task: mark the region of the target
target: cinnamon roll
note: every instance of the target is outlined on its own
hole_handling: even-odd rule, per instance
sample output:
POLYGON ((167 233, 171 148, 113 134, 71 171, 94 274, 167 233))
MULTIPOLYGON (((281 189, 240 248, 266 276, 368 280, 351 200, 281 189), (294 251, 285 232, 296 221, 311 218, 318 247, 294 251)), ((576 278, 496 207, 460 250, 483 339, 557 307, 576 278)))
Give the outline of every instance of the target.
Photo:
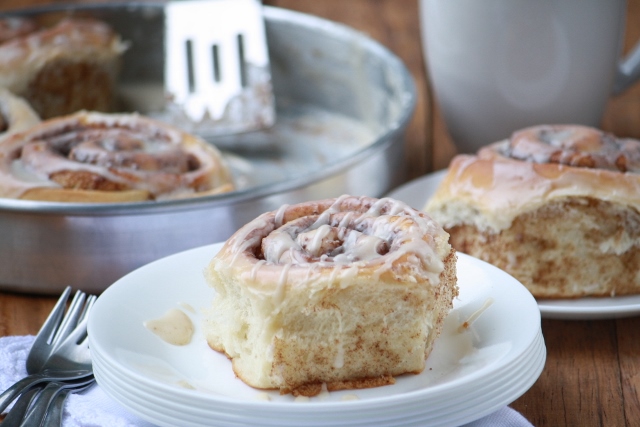
POLYGON ((330 390, 371 387, 393 383, 396 375, 420 372, 457 294, 456 257, 442 228, 425 214, 395 200, 364 197, 343 196, 338 198, 291 205, 264 214, 239 229, 212 260, 205 273, 208 283, 216 292, 210 316, 206 319, 205 332, 210 347, 227 355, 231 359, 234 373, 246 383, 259 389, 278 389, 282 393, 310 396, 319 393, 323 384, 330 390))
POLYGON ((122 202, 167 199, 215 194, 233 189, 231 177, 219 152, 216 148, 199 138, 157 121, 135 114, 112 114, 81 111, 72 115, 47 120, 23 132, 14 133, 0 143, 0 197, 47 201, 76 202, 122 202))
POLYGON ((25 36, 37 30, 37 26, 34 21, 26 17, 20 17, 17 16, 13 17, 6 17, 0 18, 0 44, 10 40, 25 36))
POLYGON ((5 40, 0 40, 0 86, 8 89, 17 95, 24 98, 43 119, 72 113, 82 109, 107 112, 112 110, 115 97, 115 83, 120 64, 120 58, 127 46, 113 30, 103 22, 84 19, 66 19, 49 28, 39 28, 29 21, 18 18, 5 18, 0 21, 0 34, 5 40))
POLYGON ((441 185, 427 203, 425 210, 451 234, 451 244, 458 250, 492 263, 515 276, 538 298, 564 298, 625 295, 640 293, 640 168, 640 140, 620 138, 585 126, 557 125, 531 127, 514 133, 509 139, 484 147, 475 155, 461 155, 454 158, 441 185))

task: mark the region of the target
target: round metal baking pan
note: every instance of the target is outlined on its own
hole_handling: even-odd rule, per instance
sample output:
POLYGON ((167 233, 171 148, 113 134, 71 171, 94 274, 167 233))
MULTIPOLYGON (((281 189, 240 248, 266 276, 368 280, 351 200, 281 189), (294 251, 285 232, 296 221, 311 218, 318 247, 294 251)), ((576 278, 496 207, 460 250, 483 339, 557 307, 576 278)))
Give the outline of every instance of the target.
MULTIPOLYGON (((5 290, 44 294, 58 293, 67 285, 97 294, 125 274, 149 262, 182 250, 225 240, 238 228, 260 214, 287 204, 348 194, 378 197, 405 181, 403 133, 415 107, 415 86, 404 64, 388 50, 363 34, 348 27, 313 16, 266 6, 264 12, 274 91, 277 103, 277 121, 273 129, 221 139, 219 144, 231 166, 239 190, 226 194, 182 200, 120 204, 73 204, 0 199, 0 287, 5 290)), ((136 93, 158 85, 163 79, 163 8, 161 4, 121 4, 73 6, 21 11, 16 13, 45 18, 50 14, 88 14, 108 22, 131 46, 124 56, 120 88, 123 102, 137 102, 132 108, 143 113, 149 98, 136 93)))

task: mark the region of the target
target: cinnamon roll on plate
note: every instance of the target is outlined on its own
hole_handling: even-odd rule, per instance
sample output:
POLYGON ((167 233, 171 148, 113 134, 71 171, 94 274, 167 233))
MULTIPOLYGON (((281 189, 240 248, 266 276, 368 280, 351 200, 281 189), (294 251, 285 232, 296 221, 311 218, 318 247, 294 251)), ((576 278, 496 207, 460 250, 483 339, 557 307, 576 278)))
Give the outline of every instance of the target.
POLYGON ((619 138, 593 128, 574 125, 533 126, 516 132, 509 139, 484 147, 475 155, 460 155, 454 158, 440 186, 425 206, 425 210, 451 234, 451 243, 457 250, 487 261, 512 274, 538 298, 562 298, 618 296, 640 293, 640 159, 640 140, 619 138))
POLYGON ((114 108, 116 79, 119 71, 121 57, 127 46, 107 24, 99 21, 87 19, 65 19, 50 27, 42 28, 25 18, 10 18, 0 18, 0 86, 8 89, 17 95, 23 97, 43 119, 69 114, 82 109, 109 112, 114 108))
POLYGON ((74 114, 47 120, 23 132, 14 133, 0 142, 0 197, 63 202, 125 202, 170 199, 216 194, 234 189, 231 176, 218 150, 202 139, 165 124, 137 114, 112 114, 81 111, 74 114))
POLYGON ((281 393, 309 396, 317 395, 325 384, 329 391, 392 384, 396 375, 421 372, 458 291, 456 277, 456 256, 443 229, 428 216, 399 201, 364 197, 343 196, 338 198, 284 206, 276 211, 265 213, 239 229, 212 260, 205 273, 206 280, 217 292, 205 325, 205 334, 211 348, 224 353, 231 359, 235 374, 246 383, 259 389, 279 389, 281 393))

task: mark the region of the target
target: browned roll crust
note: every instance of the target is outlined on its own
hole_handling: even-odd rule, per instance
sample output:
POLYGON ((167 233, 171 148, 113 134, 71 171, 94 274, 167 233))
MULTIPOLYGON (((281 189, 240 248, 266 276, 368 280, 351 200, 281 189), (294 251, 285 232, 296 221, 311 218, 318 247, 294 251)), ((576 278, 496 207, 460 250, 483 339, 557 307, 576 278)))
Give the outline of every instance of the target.
POLYGON ((207 268, 206 278, 217 294, 205 327, 205 333, 210 346, 232 358, 234 373, 252 387, 309 396, 319 393, 323 384, 330 390, 371 387, 392 383, 396 375, 421 372, 457 293, 455 252, 448 243, 448 235, 429 216, 395 200, 345 196, 339 198, 292 205, 262 215, 244 226, 229 239, 207 268))
POLYGON ((640 178, 640 140, 620 139, 595 129, 581 126, 558 125, 531 127, 515 133, 509 140, 501 141, 481 149, 477 155, 461 155, 454 158, 442 183, 425 208, 451 235, 451 244, 458 250, 487 261, 512 274, 538 298, 566 298, 639 294, 640 290, 640 178))
POLYGON ((119 37, 104 23, 98 21, 83 19, 66 19, 49 28, 38 28, 28 21, 15 18, 6 18, 0 21, 0 37, 5 37, 5 41, 0 40, 0 85, 25 99, 43 119, 69 114, 82 109, 107 112, 112 110, 115 97, 115 84, 120 65, 120 58, 126 47, 119 37))
POLYGON ((72 115, 47 120, 23 132, 12 134, 0 143, 0 197, 48 201, 75 202, 124 202, 167 199, 207 195, 232 190, 233 186, 230 175, 217 149, 199 138, 157 121, 135 114, 112 114, 81 111, 72 115))

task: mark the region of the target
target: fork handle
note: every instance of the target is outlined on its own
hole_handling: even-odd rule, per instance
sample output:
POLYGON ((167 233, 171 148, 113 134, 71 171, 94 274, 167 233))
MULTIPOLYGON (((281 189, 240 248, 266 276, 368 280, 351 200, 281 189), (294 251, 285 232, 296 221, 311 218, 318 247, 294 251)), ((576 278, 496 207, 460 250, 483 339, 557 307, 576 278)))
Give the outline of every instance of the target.
POLYGON ((78 384, 54 381, 47 384, 34 400, 30 409, 24 418, 21 427, 37 427, 41 426, 48 427, 54 427, 54 422, 60 423, 62 416, 62 412, 66 396, 71 392, 78 392, 86 389, 95 383, 94 377, 90 377, 85 381, 78 384))
POLYGON ((12 408, 7 414, 5 418, 2 422, 2 427, 16 427, 20 426, 32 402, 35 398, 37 393, 39 393, 40 389, 39 387, 34 387, 23 393, 12 408))
POLYGON ((54 382, 50 382, 45 387, 37 396, 34 400, 30 409, 27 413, 22 423, 22 426, 29 427, 39 427, 42 421, 45 417, 50 405, 64 389, 63 383, 54 382))
POLYGON ((15 399, 22 393, 43 382, 48 381, 66 381, 79 379, 87 376, 92 373, 88 371, 74 371, 64 375, 53 375, 49 373, 39 373, 30 375, 18 381, 3 392, 0 396, 0 413, 15 399))
POLYGON ((0 413, 16 398, 22 393, 28 391, 34 386, 45 380, 42 376, 31 375, 18 381, 11 386, 3 392, 0 396, 0 413))
POLYGON ((65 402, 67 397, 74 390, 70 389, 62 389, 57 395, 51 403, 43 421, 43 425, 47 427, 58 427, 62 426, 63 412, 65 402))

